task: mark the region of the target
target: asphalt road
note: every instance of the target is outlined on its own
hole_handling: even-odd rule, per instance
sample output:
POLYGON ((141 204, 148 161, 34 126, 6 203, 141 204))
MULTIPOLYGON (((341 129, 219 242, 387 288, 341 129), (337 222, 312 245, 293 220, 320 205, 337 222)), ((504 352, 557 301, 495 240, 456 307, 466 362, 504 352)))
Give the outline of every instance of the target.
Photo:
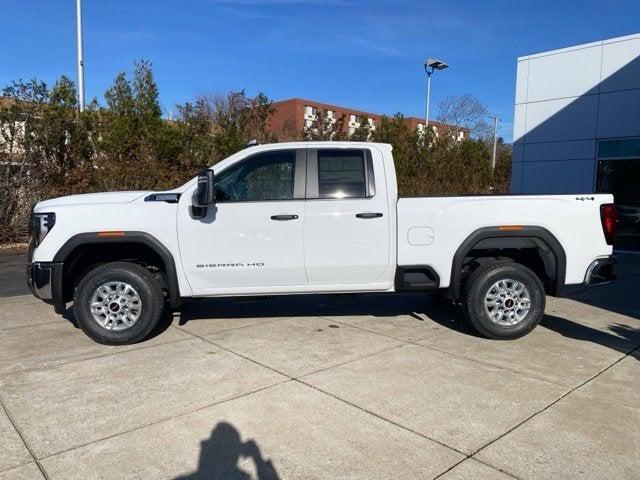
POLYGON ((26 284, 25 277, 26 254, 0 254, 0 298, 29 294, 29 290, 26 284))

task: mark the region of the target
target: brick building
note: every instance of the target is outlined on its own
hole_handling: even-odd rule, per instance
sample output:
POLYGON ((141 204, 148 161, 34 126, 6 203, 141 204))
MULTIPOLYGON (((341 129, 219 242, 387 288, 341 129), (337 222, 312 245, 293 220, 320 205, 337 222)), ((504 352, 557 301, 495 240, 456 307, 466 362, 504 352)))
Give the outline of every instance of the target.
MULTIPOLYGON (((282 134, 286 137, 295 137, 300 135, 306 128, 310 128, 317 117, 319 112, 323 112, 324 116, 335 123, 339 118, 343 118, 345 129, 350 136, 365 120, 369 122, 373 131, 379 124, 383 115, 304 99, 294 98, 272 103, 275 111, 270 121, 270 130, 282 134)), ((436 136, 446 131, 456 131, 456 137, 460 140, 469 137, 469 130, 459 128, 429 120, 429 126, 434 132, 436 136)), ((424 118, 410 117, 405 117, 405 121, 410 128, 422 131, 425 127, 424 118)))

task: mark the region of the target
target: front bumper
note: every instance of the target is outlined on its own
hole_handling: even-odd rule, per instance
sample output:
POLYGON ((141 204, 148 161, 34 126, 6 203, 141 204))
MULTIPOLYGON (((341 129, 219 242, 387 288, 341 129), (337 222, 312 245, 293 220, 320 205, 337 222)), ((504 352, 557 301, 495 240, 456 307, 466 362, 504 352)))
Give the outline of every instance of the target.
POLYGON ((63 264, 59 262, 33 262, 26 265, 26 278, 27 284, 34 296, 54 306, 54 310, 60 314, 65 312, 65 303, 63 299, 62 286, 62 282, 63 264))
POLYGON ((592 262, 587 270, 584 283, 588 285, 597 285, 609 283, 617 278, 614 272, 614 267, 617 262, 616 257, 614 255, 603 257, 598 258, 592 262))

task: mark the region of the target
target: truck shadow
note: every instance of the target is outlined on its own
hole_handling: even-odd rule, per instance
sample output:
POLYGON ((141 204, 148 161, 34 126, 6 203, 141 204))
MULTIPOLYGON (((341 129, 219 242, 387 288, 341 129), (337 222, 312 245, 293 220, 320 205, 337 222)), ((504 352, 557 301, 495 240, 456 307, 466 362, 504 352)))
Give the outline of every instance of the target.
POLYGON ((622 278, 612 284, 590 288, 569 289, 563 295, 572 299, 595 307, 613 312, 640 320, 640 303, 637 284, 640 276, 634 275, 635 278, 622 278))
POLYGON ((190 322, 211 319, 230 319, 332 316, 364 316, 389 317, 406 315, 420 322, 433 320, 455 330, 466 328, 459 309, 443 298, 430 298, 424 294, 373 294, 302 295, 271 297, 245 297, 241 299, 205 299, 185 302, 178 313, 179 326, 190 322))
POLYGON ((237 464, 241 461, 248 458, 252 463, 258 480, 279 480, 279 476, 271 460, 263 458, 261 451, 256 442, 252 439, 243 442, 239 432, 232 424, 225 422, 219 422, 211 432, 211 436, 201 442, 199 459, 197 471, 187 475, 177 477, 173 480, 247 480, 253 477, 237 464))
POLYGON ((622 353, 627 354, 640 347, 640 329, 632 326, 619 323, 610 324, 607 328, 611 333, 593 328, 561 317, 550 315, 545 315, 540 325, 545 328, 557 332, 565 337, 583 341, 587 341, 604 346, 622 353))
MULTIPOLYGON (((258 318, 330 316, 339 320, 340 316, 408 317, 416 322, 433 322, 444 328, 475 337, 480 337, 467 323, 460 308, 444 299, 436 297, 431 298, 423 294, 381 294, 292 296, 242 300, 222 299, 209 299, 185 302, 177 318, 179 326, 192 322, 219 319, 238 319, 241 327, 240 319, 258 318)), ((554 331, 568 338, 595 343, 626 354, 640 346, 640 328, 630 324, 612 323, 607 326, 608 331, 594 328, 566 318, 552 315, 545 315, 539 327, 554 331)))
MULTIPOLYGON (((151 332, 143 341, 147 341, 163 333, 170 327, 173 322, 173 312, 168 308, 166 308, 163 313, 161 318, 158 324, 151 332)), ((71 323, 76 329, 80 328, 75 318, 74 310, 72 305, 67 307, 62 317, 63 318, 71 323)))

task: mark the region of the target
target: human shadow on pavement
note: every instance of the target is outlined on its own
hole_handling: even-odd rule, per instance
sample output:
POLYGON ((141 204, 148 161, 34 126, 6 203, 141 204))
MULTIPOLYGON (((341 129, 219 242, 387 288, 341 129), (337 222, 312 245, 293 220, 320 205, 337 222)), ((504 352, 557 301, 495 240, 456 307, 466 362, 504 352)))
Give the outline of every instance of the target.
POLYGON ((207 439, 201 442, 198 470, 188 475, 177 477, 173 480, 246 480, 252 478, 250 474, 241 469, 238 463, 241 459, 249 459, 253 462, 258 480, 279 480, 279 476, 271 461, 263 457, 259 447, 253 439, 243 442, 237 429, 228 422, 219 422, 212 431, 211 436, 207 439))

